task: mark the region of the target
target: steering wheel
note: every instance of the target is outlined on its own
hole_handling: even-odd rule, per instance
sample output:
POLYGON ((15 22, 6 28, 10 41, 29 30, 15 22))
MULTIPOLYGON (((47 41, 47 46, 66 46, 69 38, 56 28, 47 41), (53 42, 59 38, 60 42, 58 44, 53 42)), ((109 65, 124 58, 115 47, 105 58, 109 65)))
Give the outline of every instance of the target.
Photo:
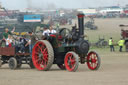
POLYGON ((62 38, 66 39, 64 38, 70 38, 71 36, 71 31, 70 30, 66 28, 62 28, 59 32, 59 35, 63 37, 62 38))

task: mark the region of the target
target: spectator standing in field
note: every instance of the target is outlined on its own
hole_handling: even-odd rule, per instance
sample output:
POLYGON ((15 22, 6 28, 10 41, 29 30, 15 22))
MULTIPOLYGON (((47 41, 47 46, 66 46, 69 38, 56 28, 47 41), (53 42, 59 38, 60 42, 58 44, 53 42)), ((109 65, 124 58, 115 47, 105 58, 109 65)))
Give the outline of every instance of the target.
POLYGON ((115 51, 114 46, 114 42, 112 38, 112 36, 109 40, 110 51, 112 52, 113 51, 114 52, 115 51))
POLYGON ((121 38, 118 42, 119 47, 120 47, 119 51, 122 52, 122 49, 124 45, 125 42, 126 41, 121 38))

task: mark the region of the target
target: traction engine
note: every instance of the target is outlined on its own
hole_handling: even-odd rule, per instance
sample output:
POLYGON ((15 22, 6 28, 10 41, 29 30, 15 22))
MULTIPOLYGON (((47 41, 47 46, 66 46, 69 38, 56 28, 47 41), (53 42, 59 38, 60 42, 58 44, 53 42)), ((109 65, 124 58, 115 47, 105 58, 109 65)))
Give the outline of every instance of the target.
POLYGON ((57 64, 58 67, 63 70, 65 69, 72 72, 76 71, 79 65, 79 61, 82 65, 83 64, 87 63, 88 68, 92 70, 97 70, 100 66, 100 58, 96 52, 92 51, 89 52, 89 46, 90 48, 88 41, 84 39, 84 14, 78 14, 78 23, 79 25, 78 29, 75 25, 71 30, 64 28, 63 28, 56 34, 52 34, 48 36, 45 37, 45 39, 37 41, 35 45, 34 46, 32 53, 32 60, 34 65, 38 70, 42 70, 46 71, 50 69, 53 64, 57 64))

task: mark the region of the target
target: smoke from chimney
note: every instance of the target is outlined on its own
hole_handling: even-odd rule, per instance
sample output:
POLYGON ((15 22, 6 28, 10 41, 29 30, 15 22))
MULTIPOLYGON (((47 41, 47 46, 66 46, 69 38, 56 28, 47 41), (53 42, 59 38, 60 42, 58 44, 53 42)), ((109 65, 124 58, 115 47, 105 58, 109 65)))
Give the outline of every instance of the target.
POLYGON ((48 9, 49 10, 56 9, 56 5, 53 3, 52 3, 45 1, 41 1, 37 2, 39 1, 30 0, 26 0, 27 8, 34 9, 48 9))

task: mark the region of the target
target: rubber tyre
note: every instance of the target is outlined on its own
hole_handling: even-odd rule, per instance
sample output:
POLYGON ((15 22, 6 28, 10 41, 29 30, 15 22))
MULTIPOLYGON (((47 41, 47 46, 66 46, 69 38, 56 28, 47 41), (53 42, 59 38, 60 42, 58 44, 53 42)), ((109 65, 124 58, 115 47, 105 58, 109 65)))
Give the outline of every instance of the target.
POLYGON ((14 70, 15 69, 17 68, 17 62, 16 58, 13 57, 9 59, 9 68, 14 70))
POLYGON ((72 52, 68 52, 65 56, 65 60, 64 61, 66 69, 70 72, 74 72, 78 69, 79 63, 79 58, 77 54, 75 52, 71 51, 72 52), (71 58, 70 59, 70 57, 71 57, 71 58), (71 61, 71 59, 72 59, 72 60, 71 61))
POLYGON ((57 64, 58 67, 62 70, 66 70, 65 65, 63 64, 57 64))
POLYGON ((90 70, 98 70, 100 66, 101 63, 101 60, 99 56, 96 52, 92 51, 88 53, 88 56, 87 56, 87 65, 90 70), (93 55, 93 58, 92 58, 92 55, 93 55), (94 55, 95 55, 95 56, 94 55), (94 58, 95 57, 95 58, 94 58), (95 66, 94 66, 95 65, 95 66))
MULTIPOLYGON (((54 53, 52 45, 47 41, 45 40, 40 40, 39 42, 38 40, 34 47, 32 53, 32 60, 34 65, 36 69, 43 71, 48 71, 51 67, 54 61, 54 53), (41 64, 43 60, 43 58, 40 64, 39 65, 39 61, 37 64, 38 59, 36 59, 40 57, 35 55, 39 54, 38 55, 40 54, 37 52, 37 50, 42 49, 43 49, 44 52, 44 49, 39 46, 40 44, 45 46, 45 49, 48 50, 44 53, 47 53, 47 64, 45 65, 41 64)), ((45 56, 41 57, 44 58, 44 57, 45 56)), ((44 55, 43 52, 42 54, 44 55)), ((43 63, 44 63, 44 62, 43 61, 43 63)))

